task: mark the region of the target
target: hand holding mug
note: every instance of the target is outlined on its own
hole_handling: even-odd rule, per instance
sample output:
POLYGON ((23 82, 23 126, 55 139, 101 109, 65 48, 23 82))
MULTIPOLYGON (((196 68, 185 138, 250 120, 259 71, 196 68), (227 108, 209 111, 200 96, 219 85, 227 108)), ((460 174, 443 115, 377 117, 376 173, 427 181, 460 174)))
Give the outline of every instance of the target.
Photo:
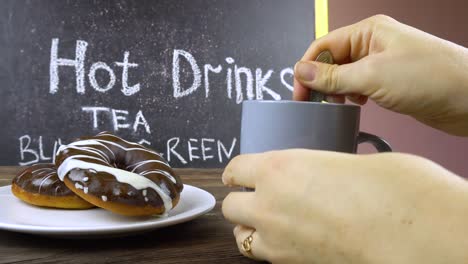
MULTIPOLYGON (((440 166, 424 158, 398 153, 384 153, 369 155, 353 155, 358 142, 358 126, 348 125, 347 133, 313 127, 314 132, 331 132, 324 137, 343 141, 303 139, 290 141, 288 147, 309 142, 312 148, 349 152, 345 153, 302 149, 267 151, 272 147, 280 149, 271 138, 243 147, 243 153, 264 152, 255 154, 243 154, 233 159, 226 168, 223 177, 224 184, 254 188, 255 192, 232 192, 223 201, 223 215, 237 225, 234 232, 240 252, 249 257, 274 263, 384 263, 464 264, 468 258, 468 228, 466 224, 468 217, 468 183, 440 166)), ((309 88, 337 97, 342 102, 346 95, 353 101, 362 104, 369 98, 386 108, 409 115, 431 126, 456 135, 468 135, 468 74, 468 50, 405 25, 384 16, 377 16, 335 31, 313 43, 300 62, 296 65, 294 99, 304 101, 309 99, 309 88), (323 50, 330 50, 339 66, 311 62, 323 50)), ((348 115, 339 112, 346 108, 335 107, 334 122, 326 123, 328 128, 338 124, 339 117, 348 115)), ((310 127, 307 114, 296 113, 297 117, 302 118, 302 128, 310 127)), ((373 136, 372 143, 386 143, 373 136)))
POLYGON ((226 218, 237 225, 234 232, 240 252, 248 257, 275 263, 325 263, 336 264, 389 263, 410 264, 414 263, 437 264, 441 263, 462 264, 468 259, 468 227, 465 222, 468 217, 468 183, 433 162, 416 156, 394 153, 362 155, 299 149, 236 156, 227 166, 223 175, 223 182, 228 185, 255 188, 255 192, 232 192, 224 200, 222 210, 226 218), (252 233, 251 251, 247 252, 242 247, 243 242, 252 233))

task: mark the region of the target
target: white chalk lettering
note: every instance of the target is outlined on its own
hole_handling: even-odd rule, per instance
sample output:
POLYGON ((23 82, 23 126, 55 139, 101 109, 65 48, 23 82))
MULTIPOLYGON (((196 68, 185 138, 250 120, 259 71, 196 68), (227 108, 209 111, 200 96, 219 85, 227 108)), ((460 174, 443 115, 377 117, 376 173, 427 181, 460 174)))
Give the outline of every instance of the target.
POLYGON ((82 111, 87 112, 92 112, 93 120, 93 128, 96 129, 98 128, 98 112, 103 112, 101 111, 109 112, 110 110, 109 108, 103 107, 82 107, 82 111))
POLYGON ((141 145, 146 145, 150 146, 152 144, 150 142, 144 139, 142 139, 137 143, 141 145))
POLYGON ((175 155, 179 160, 182 164, 187 164, 187 162, 179 153, 175 151, 175 149, 179 143, 180 142, 180 138, 176 137, 174 137, 168 140, 166 145, 167 147, 167 161, 170 162, 171 162, 171 154, 175 155), (175 142, 173 145, 172 143, 175 141, 175 142))
MULTIPOLYGON (((226 77, 227 90, 228 98, 231 99, 232 99, 232 69, 228 67, 226 77)), ((233 64, 234 63, 234 59, 232 57, 228 57, 224 60, 229 64, 233 64)))
POLYGON ((214 156, 213 155, 209 155, 206 153, 213 149, 211 147, 207 147, 206 144, 210 142, 213 143, 215 142, 215 140, 210 138, 202 138, 201 141, 201 143, 202 157, 204 161, 210 159, 214 158, 214 156))
POLYGON ((56 156, 58 149, 62 144, 60 137, 59 139, 54 142, 53 151, 52 159, 52 163, 55 163, 56 156))
MULTIPOLYGON (((172 78, 173 98, 180 98, 194 94, 204 84, 205 99, 210 96, 211 88, 210 80, 217 74, 224 77, 225 70, 226 96, 239 104, 244 100, 263 100, 265 93, 275 100, 281 100, 281 95, 269 87, 268 83, 274 72, 271 68, 264 71, 260 68, 254 68, 237 64, 233 57, 224 57, 225 64, 219 64, 207 63, 199 65, 194 55, 183 49, 173 49, 172 60, 172 78), (235 97, 233 94, 235 89, 235 97)), ((124 51, 122 59, 109 64, 101 61, 90 63, 89 73, 85 71, 85 59, 90 60, 86 57, 88 45, 86 41, 80 40, 76 41, 74 58, 59 58, 59 38, 53 38, 50 53, 50 81, 49 92, 54 95, 60 89, 59 66, 74 67, 76 78, 76 90, 78 94, 85 94, 85 75, 87 76, 90 86, 99 93, 105 93, 112 89, 117 82, 116 73, 111 66, 121 67, 121 92, 126 96, 131 96, 141 91, 142 85, 139 81, 129 82, 130 69, 135 69, 139 67, 138 63, 130 62, 130 51, 124 51), (109 78, 104 80, 101 76, 109 78)), ((292 92, 293 86, 288 76, 293 75, 293 69, 289 67, 279 71, 280 79, 283 86, 292 92)))
POLYGON ((133 127, 134 132, 136 132, 138 128, 139 125, 143 125, 145 129, 145 131, 149 134, 151 134, 150 127, 148 123, 143 115, 142 111, 140 109, 138 113, 137 113, 135 121, 133 127))
POLYGON ((226 57, 225 60, 228 64, 232 64, 236 61, 231 57, 226 57))
POLYGON ((173 137, 168 140, 166 145, 167 147, 166 151, 168 163, 172 161, 174 156, 183 164, 187 164, 187 161, 192 162, 198 159, 205 161, 212 159, 218 160, 220 164, 221 163, 226 160, 229 160, 232 156, 236 147, 237 138, 233 138, 230 145, 226 146, 221 140, 216 140, 212 138, 187 138, 186 143, 187 149, 181 148, 178 146, 184 146, 184 144, 178 144, 182 142, 180 137, 173 137), (187 157, 186 160, 183 156, 187 157))
POLYGON ((236 138, 233 138, 233 140, 230 148, 228 152, 225 147, 221 141, 219 140, 217 141, 218 153, 218 158, 220 163, 224 162, 223 161, 222 154, 221 152, 222 150, 227 159, 230 159, 233 152, 234 148, 236 144, 236 138))
POLYGON ((76 89, 77 93, 81 94, 85 94, 85 72, 84 65, 85 55, 88 43, 84 41, 80 40, 76 41, 75 55, 75 59, 70 59, 58 58, 58 50, 59 38, 53 38, 51 46, 50 63, 49 74, 50 82, 49 93, 54 94, 58 91, 59 83, 60 80, 58 72, 58 66, 70 66, 75 67, 76 83, 76 89))
POLYGON ((220 73, 222 69, 222 67, 223 66, 219 65, 215 68, 213 68, 213 66, 209 64, 205 64, 207 65, 204 65, 204 74, 205 92, 205 97, 208 98, 209 92, 209 78, 208 76, 209 72, 220 73))
POLYGON ((138 83, 132 86, 129 86, 128 81, 128 69, 130 68, 134 68, 138 67, 138 64, 134 63, 129 63, 129 53, 130 52, 126 51, 124 53, 124 57, 123 62, 116 62, 116 65, 119 66, 123 67, 122 72, 122 91, 124 95, 129 96, 130 96, 140 91, 140 84, 138 83))
POLYGON ((90 84, 96 91, 104 93, 105 92, 109 90, 114 86, 116 79, 115 75, 113 71, 106 63, 102 62, 97 62, 93 64, 92 65, 88 76, 90 83, 90 84), (105 87, 101 87, 98 83, 95 76, 96 75, 96 71, 100 69, 104 70, 108 73, 109 77, 109 81, 105 87))
POLYGON ((20 148, 20 157, 22 161, 22 162, 18 162, 20 166, 26 166, 39 162, 40 158, 40 157, 36 150, 30 149, 31 139, 32 138, 28 135, 24 135, 19 138, 20 148), (31 160, 26 162, 23 161, 24 160, 26 159, 25 154, 27 153, 32 155, 35 157, 31 160), (26 141, 26 143, 23 142, 26 141))
POLYGON ((194 155, 193 152, 193 150, 197 150, 199 149, 198 147, 194 147, 192 146, 192 142, 198 143, 197 142, 199 141, 196 139, 190 138, 187 143, 188 145, 189 160, 192 161, 195 159, 199 159, 201 158, 197 155, 194 155))
POLYGON ((173 56, 173 66, 172 70, 173 80, 173 94, 174 98, 178 98, 189 95, 195 91, 200 86, 201 82, 201 73, 196 61, 194 57, 187 51, 175 49, 173 56), (189 63, 191 67, 193 75, 193 82, 189 89, 182 90, 180 82, 180 56, 183 56, 189 63))
POLYGON ((142 110, 139 110, 136 115, 133 124, 128 118, 129 112, 125 110, 113 109, 105 107, 94 107, 86 106, 81 108, 83 112, 91 112, 92 116, 93 129, 97 129, 101 120, 103 120, 99 118, 99 113, 103 112, 110 113, 110 118, 107 114, 105 120, 109 120, 113 123, 114 131, 118 131, 120 129, 129 128, 132 123, 131 129, 135 132, 137 132, 140 126, 143 126, 146 133, 151 134, 151 130, 149 124, 143 114, 142 110))
POLYGON ((294 74, 294 72, 292 68, 286 68, 282 70, 280 74, 281 82, 286 88, 292 92, 294 88, 293 85, 290 84, 286 82, 285 77, 285 75, 289 75, 293 76, 294 74))
POLYGON ((51 157, 47 157, 44 155, 43 140, 42 136, 39 136, 39 156, 41 160, 49 160, 53 159, 51 157))
POLYGON ((253 78, 252 73, 250 69, 245 67, 239 67, 235 64, 234 71, 235 78, 236 96, 236 103, 240 104, 243 100, 242 85, 241 78, 241 74, 244 74, 246 78, 246 84, 247 98, 250 100, 254 99, 253 86, 253 78))
POLYGON ((257 99, 262 100, 263 98, 263 92, 265 92, 269 94, 274 100, 281 100, 281 96, 280 95, 269 88, 265 86, 271 76, 273 72, 273 70, 268 70, 266 74, 262 76, 262 71, 259 67, 256 70, 256 87, 257 99))
POLYGON ((124 110, 122 110, 112 109, 112 118, 113 122, 114 130, 117 131, 121 128, 127 128, 131 125, 127 123, 122 123, 118 121, 125 121, 127 120, 127 116, 129 113, 128 111, 124 110))

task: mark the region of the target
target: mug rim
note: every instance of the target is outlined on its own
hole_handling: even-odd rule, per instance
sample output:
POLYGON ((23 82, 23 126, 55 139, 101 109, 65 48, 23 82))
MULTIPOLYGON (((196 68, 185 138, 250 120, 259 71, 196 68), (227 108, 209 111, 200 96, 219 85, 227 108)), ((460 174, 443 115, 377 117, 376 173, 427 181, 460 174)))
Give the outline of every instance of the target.
POLYGON ((328 107, 341 107, 356 108, 360 108, 360 106, 356 105, 347 104, 331 103, 327 102, 327 103, 316 102, 306 101, 283 100, 245 100, 241 103, 244 104, 291 104, 300 105, 298 104, 313 105, 317 105, 328 107))

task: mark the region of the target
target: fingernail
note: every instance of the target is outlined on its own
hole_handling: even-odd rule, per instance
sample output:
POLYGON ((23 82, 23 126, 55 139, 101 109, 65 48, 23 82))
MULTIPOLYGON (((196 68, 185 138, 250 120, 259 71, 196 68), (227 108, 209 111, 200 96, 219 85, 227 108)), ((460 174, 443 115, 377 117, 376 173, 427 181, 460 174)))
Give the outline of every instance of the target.
POLYGON ((225 186, 226 184, 226 182, 224 174, 222 176, 222 182, 225 186))
POLYGON ((316 75, 317 68, 315 64, 301 61, 300 61, 296 63, 295 68, 295 74, 298 79, 305 81, 312 81, 315 79, 316 75))
POLYGON ((236 237, 238 232, 239 232, 240 226, 238 225, 236 225, 233 230, 233 233, 236 237))
POLYGON ((222 177, 220 178, 222 178, 222 182, 225 186, 229 186, 229 181, 226 175, 223 173, 222 177))

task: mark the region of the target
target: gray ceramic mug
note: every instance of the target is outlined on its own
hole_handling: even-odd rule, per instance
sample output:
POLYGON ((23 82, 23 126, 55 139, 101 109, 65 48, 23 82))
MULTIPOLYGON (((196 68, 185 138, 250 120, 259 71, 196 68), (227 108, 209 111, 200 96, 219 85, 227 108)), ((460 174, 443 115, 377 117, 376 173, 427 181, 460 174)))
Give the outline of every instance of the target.
POLYGON ((242 107, 240 154, 253 153, 258 153, 273 150, 300 148, 356 153, 358 144, 366 142, 370 143, 380 152, 392 151, 390 145, 383 139, 371 134, 359 131, 360 113, 360 107, 355 105, 291 101, 243 101, 242 107))

